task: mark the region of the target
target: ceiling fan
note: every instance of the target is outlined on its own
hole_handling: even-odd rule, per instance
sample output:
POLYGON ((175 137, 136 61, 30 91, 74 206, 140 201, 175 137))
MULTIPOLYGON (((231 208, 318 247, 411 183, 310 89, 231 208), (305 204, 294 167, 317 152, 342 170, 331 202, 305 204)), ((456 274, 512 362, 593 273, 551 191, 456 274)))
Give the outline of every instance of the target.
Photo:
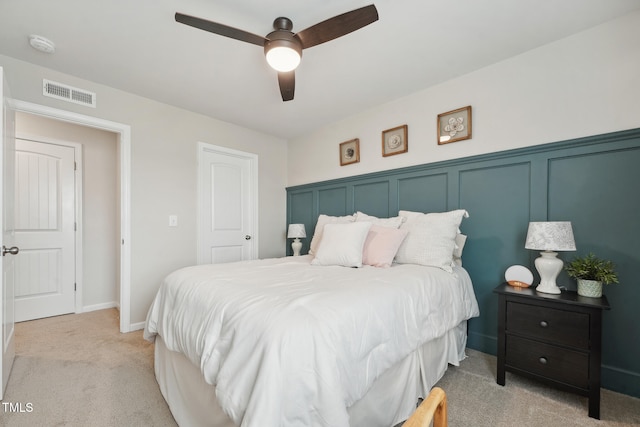
POLYGON ((278 71, 278 81, 283 101, 293 100, 295 87, 295 68, 299 65, 303 49, 309 48, 343 36, 357 30, 378 20, 378 13, 376 7, 372 4, 328 19, 301 31, 295 34, 291 31, 293 27, 291 20, 285 17, 277 17, 273 23, 274 30, 264 37, 218 23, 179 13, 175 14, 175 21, 200 29, 220 35, 256 45, 263 46, 266 59, 270 66, 278 71))

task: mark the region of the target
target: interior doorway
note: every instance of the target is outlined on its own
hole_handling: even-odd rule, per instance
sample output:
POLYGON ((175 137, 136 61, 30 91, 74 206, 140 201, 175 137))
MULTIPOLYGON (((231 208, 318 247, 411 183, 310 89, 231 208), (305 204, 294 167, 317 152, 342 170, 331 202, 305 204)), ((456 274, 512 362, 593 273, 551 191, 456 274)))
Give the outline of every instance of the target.
POLYGON ((130 238, 130 197, 131 131, 130 126, 93 117, 53 108, 16 100, 11 100, 11 106, 16 112, 30 114, 69 124, 73 124, 113 133, 116 139, 118 172, 116 178, 118 194, 116 210, 117 230, 117 245, 119 249, 117 259, 118 270, 117 303, 120 313, 120 332, 129 332, 133 330, 130 319, 130 259, 131 255, 130 238))
POLYGON ((69 313, 76 313, 118 307, 119 286, 118 201, 120 197, 118 188, 117 135, 111 132, 31 114, 17 112, 16 117, 16 187, 16 237, 21 248, 16 279, 16 320, 21 321, 69 313))

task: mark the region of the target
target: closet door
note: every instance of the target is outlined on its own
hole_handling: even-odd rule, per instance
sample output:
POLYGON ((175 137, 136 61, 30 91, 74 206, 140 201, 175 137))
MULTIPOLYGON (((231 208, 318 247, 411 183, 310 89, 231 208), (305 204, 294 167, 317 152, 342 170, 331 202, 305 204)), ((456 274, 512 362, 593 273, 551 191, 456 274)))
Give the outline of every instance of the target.
POLYGON ((199 209, 198 264, 233 262, 257 258, 257 156, 251 154, 205 144, 201 144, 199 154, 199 209))

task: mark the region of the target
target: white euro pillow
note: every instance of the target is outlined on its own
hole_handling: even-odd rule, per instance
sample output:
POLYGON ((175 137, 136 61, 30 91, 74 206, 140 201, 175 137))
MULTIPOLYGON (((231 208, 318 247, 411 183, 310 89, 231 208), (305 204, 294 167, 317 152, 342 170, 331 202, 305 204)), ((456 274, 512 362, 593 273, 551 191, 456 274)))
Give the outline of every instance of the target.
POLYGON ((467 210, 462 209, 440 213, 429 213, 425 214, 400 210, 399 215, 406 218, 400 229, 408 230, 408 234, 400 246, 395 258, 395 262, 403 264, 414 264, 437 267, 449 272, 453 272, 454 258, 454 252, 456 248, 456 237, 459 232, 459 227, 463 218, 468 216, 467 210))
POLYGON ((312 239, 310 243, 310 247, 309 252, 310 255, 315 255, 323 235, 324 225, 331 223, 349 223, 355 221, 355 215, 339 216, 331 216, 323 214, 320 214, 318 218, 312 239))
POLYGON ((355 220, 357 223, 361 221, 370 222, 375 225, 384 227, 395 228, 399 228, 402 223, 403 223, 404 219, 403 217, 399 216, 388 218, 380 218, 363 213, 364 212, 357 211, 355 215, 355 220))
POLYGON ((467 236, 458 232, 455 239, 455 247, 453 255, 454 264, 458 266, 462 266, 462 255, 465 243, 466 243, 467 236))
POLYGON ((349 267, 362 267, 363 251, 364 244, 372 224, 369 222, 352 222, 350 223, 329 223, 324 225, 323 235, 311 264, 326 266, 335 265, 349 267))

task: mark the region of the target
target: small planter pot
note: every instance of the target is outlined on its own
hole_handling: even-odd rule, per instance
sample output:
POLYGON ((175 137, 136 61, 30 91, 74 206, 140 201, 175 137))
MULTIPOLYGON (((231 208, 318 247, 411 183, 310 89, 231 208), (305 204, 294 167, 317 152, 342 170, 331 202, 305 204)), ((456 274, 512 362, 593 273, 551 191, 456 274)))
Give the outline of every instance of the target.
POLYGON ((600 298, 602 295, 602 282, 592 280, 578 279, 577 282, 578 283, 577 290, 578 294, 582 296, 594 298, 600 298))

